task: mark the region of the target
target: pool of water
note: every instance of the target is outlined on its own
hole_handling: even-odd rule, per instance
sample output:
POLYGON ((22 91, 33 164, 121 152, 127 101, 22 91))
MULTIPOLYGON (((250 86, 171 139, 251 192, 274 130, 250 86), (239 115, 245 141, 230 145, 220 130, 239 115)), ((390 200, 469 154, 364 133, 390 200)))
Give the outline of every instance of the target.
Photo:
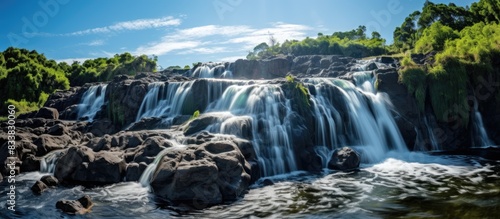
MULTIPOLYGON (((266 178, 275 183, 264 187, 262 178, 251 187, 245 196, 235 202, 214 206, 200 210, 194 210, 184 206, 163 206, 156 203, 153 195, 138 183, 122 183, 104 187, 94 188, 75 187, 71 188, 61 187, 49 190, 38 196, 33 195, 30 190, 31 185, 44 174, 37 172, 22 174, 17 177, 17 204, 15 214, 6 210, 6 194, 0 201, 3 209, 0 213, 0 218, 175 218, 179 217, 194 218, 384 218, 392 217, 407 218, 433 217, 438 218, 500 218, 500 162, 465 156, 434 156, 421 153, 391 154, 386 160, 376 164, 363 164, 359 171, 347 172, 336 172, 326 170, 322 173, 295 172, 266 178), (61 199, 77 199, 85 194, 90 195, 95 203, 91 213, 76 217, 71 217, 62 213, 55 208, 55 203, 61 199)), ((7 182, 0 183, 2 194, 7 193, 7 182)))

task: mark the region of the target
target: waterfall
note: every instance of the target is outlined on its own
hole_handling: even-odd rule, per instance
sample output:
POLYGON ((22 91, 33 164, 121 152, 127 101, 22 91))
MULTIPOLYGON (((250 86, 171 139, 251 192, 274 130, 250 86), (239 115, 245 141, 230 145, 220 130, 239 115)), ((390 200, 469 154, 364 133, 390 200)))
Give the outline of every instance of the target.
POLYGON ((149 186, 154 173, 155 172, 158 165, 162 159, 165 154, 170 151, 177 150, 184 148, 185 146, 178 143, 176 141, 166 140, 167 141, 171 142, 173 146, 171 147, 166 148, 156 155, 156 156, 153 162, 147 166, 147 167, 142 174, 139 180, 139 182, 142 186, 147 187, 149 186))
POLYGON ((194 80, 189 82, 171 82, 167 83, 161 82, 155 82, 148 85, 148 92, 144 98, 137 115, 136 120, 138 122, 141 118, 150 117, 162 117, 167 116, 172 117, 180 114, 183 106, 184 100, 190 91, 194 80))
POLYGON ((440 147, 433 131, 433 130, 429 124, 428 120, 426 115, 424 115, 424 124, 426 128, 428 133, 428 137, 430 141, 431 145, 431 150, 435 151, 440 150, 441 150, 441 147, 440 147))
MULTIPOLYGON (((292 111, 291 102, 285 95, 279 83, 274 84, 264 80, 248 81, 213 79, 199 79, 188 82, 156 82, 150 84, 137 116, 137 120, 150 116, 168 118, 182 114, 182 108, 187 100, 192 101, 191 95, 197 95, 195 100, 203 101, 207 106, 199 110, 204 115, 209 115, 218 119, 204 129, 212 133, 234 135, 240 137, 250 137, 252 141, 262 176, 276 175, 298 170, 296 158, 300 155, 301 151, 294 151, 292 119, 296 113, 292 111)), ((373 72, 364 71, 353 74, 356 85, 348 81, 332 78, 314 78, 302 80, 311 94, 311 109, 315 120, 313 129, 315 146, 314 151, 320 156, 325 167, 331 155, 336 148, 350 146, 359 150, 362 154, 363 162, 377 162, 385 158, 387 152, 392 150, 401 152, 408 151, 405 144, 388 107, 392 106, 388 97, 383 93, 376 93, 373 84, 373 72)), ((149 172, 155 171, 150 168, 149 172)))
POLYGON ((478 104, 476 98, 474 98, 473 117, 474 134, 475 138, 473 142, 474 146, 490 146, 495 144, 490 140, 490 139, 488 135, 484 126, 481 114, 478 109, 478 104))
POLYGON ((224 112, 232 114, 236 118, 225 120, 219 127, 219 133, 234 134, 239 134, 229 132, 241 130, 241 124, 246 124, 246 128, 251 121, 254 150, 255 149, 259 165, 263 176, 269 176, 297 170, 297 166, 291 140, 290 116, 292 112, 289 100, 284 97, 284 94, 279 85, 259 84, 251 85, 232 85, 227 88, 220 99, 207 111, 216 112, 224 112))
MULTIPOLYGON (((355 78, 358 88, 348 81, 332 78, 321 78, 307 79, 305 82, 313 85, 315 90, 312 100, 313 102, 313 110, 316 120, 316 137, 319 148, 317 150, 321 151, 318 155, 329 156, 333 150, 342 146, 352 146, 361 151, 365 160, 369 162, 376 162, 382 160, 389 150, 403 151, 407 151, 407 148, 391 114, 387 107, 390 103, 387 95, 380 93, 374 94, 373 84, 371 78, 365 76, 369 73, 364 72, 358 74, 355 78)), ((322 157, 324 161, 330 157, 322 157)))
POLYGON ((107 84, 101 84, 99 85, 94 85, 89 88, 83 95, 81 103, 78 106, 78 119, 85 117, 87 117, 89 121, 92 121, 95 116, 97 113, 101 108, 105 101, 105 96, 107 84))
POLYGON ((64 150, 55 150, 46 154, 40 161, 40 172, 49 173, 54 173, 55 171, 55 167, 57 163, 58 160, 62 154, 63 151, 66 151, 64 150))
POLYGON ((204 78, 214 78, 218 77, 223 78, 232 78, 232 72, 229 70, 231 66, 231 63, 226 70, 224 63, 205 63, 197 68, 192 72, 191 77, 204 78))

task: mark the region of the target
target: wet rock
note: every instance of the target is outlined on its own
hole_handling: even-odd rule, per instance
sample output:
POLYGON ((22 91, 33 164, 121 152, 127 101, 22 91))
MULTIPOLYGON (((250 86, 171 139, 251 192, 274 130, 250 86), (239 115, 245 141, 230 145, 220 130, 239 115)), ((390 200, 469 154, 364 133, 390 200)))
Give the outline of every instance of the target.
POLYGON ((361 160, 359 154, 351 148, 347 147, 343 147, 343 148, 335 150, 331 157, 330 162, 329 160, 328 167, 329 169, 347 171, 345 170, 350 170, 358 168, 361 160))
POLYGON ((26 172, 39 171, 40 169, 40 159, 35 157, 33 154, 29 154, 23 160, 21 166, 21 172, 26 172))
POLYGON ((84 214, 90 212, 91 208, 93 207, 93 203, 91 200, 90 196, 86 195, 81 198, 77 200, 59 200, 56 204, 56 208, 68 214, 84 214))
POLYGON ((56 187, 59 183, 59 181, 54 176, 50 175, 45 175, 47 176, 44 176, 39 180, 49 187, 56 187))
POLYGON ((56 121, 59 117, 59 114, 57 109, 48 107, 43 107, 36 113, 35 117, 39 118, 52 119, 56 119, 56 121))
POLYGON ((56 166, 54 175, 59 181, 63 181, 86 185, 87 184, 107 184, 120 182, 125 174, 126 164, 124 159, 123 152, 116 152, 106 151, 94 152, 89 148, 84 146, 70 147, 60 158, 56 166))
POLYGON ((47 130, 47 134, 52 135, 60 136, 67 132, 67 128, 62 124, 57 124, 51 127, 47 130))
POLYGON ((126 176, 126 181, 139 181, 140 178, 147 166, 147 164, 143 162, 139 163, 132 162, 127 165, 126 176))
POLYGON ((46 184, 41 181, 36 181, 34 185, 31 188, 32 192, 37 195, 39 195, 45 191, 45 190, 49 188, 48 187, 46 184))
POLYGON ((234 143, 224 141, 222 142, 208 142, 201 145, 191 145, 184 149, 178 150, 173 149, 167 152, 163 157, 154 173, 151 183, 154 193, 158 196, 172 203, 185 203, 197 208, 203 208, 211 205, 223 203, 223 201, 234 200, 238 197, 248 188, 251 178, 248 172, 246 172, 244 166, 249 166, 238 148, 234 143))

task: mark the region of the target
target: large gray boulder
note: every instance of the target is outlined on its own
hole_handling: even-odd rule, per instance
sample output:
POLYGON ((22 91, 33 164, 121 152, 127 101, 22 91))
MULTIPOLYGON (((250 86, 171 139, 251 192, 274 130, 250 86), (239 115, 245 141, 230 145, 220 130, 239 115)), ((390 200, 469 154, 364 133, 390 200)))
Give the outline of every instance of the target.
POLYGON ((227 141, 222 141, 218 142, 208 142, 201 145, 193 145, 180 149, 172 148, 166 153, 160 161, 155 171, 151 181, 151 186, 155 194, 163 199, 173 203, 185 203, 197 208, 203 208, 212 205, 219 204, 225 201, 234 200, 242 194, 247 189, 251 179, 250 174, 246 170, 250 169, 250 164, 246 161, 238 148, 234 143, 227 141))
POLYGON ((60 181, 70 182, 78 184, 108 184, 121 182, 125 174, 126 164, 123 156, 123 152, 115 152, 107 151, 93 152, 90 148, 83 146, 76 146, 68 149, 61 157, 56 164, 54 176, 60 181))

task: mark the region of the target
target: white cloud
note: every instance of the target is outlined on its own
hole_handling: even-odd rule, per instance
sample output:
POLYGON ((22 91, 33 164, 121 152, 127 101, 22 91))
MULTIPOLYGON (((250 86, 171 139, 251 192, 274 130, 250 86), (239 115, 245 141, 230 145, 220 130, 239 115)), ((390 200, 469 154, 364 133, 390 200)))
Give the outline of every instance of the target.
POLYGON ((222 53, 227 51, 229 50, 225 47, 201 47, 199 48, 195 48, 182 51, 178 53, 179 55, 194 54, 211 54, 222 53))
POLYGON ((177 30, 169 34, 162 37, 161 40, 137 48, 134 54, 163 55, 175 50, 186 50, 176 53, 181 55, 194 54, 211 54, 231 52, 246 52, 250 50, 255 46, 263 42, 268 42, 271 35, 279 42, 283 42, 287 39, 301 39, 307 37, 307 31, 311 31, 313 28, 304 25, 280 23, 274 23, 271 27, 258 29, 243 25, 227 26, 213 25, 209 25, 177 30))
POLYGON ((95 40, 88 43, 83 44, 85 45, 90 46, 99 46, 104 45, 105 41, 104 43, 104 40, 95 40))
POLYGON ((119 22, 115 24, 103 27, 100 27, 82 30, 69 33, 61 34, 56 35, 59 36, 76 36, 93 34, 104 33, 108 33, 113 31, 134 30, 139 30, 157 28, 171 26, 177 26, 181 24, 181 20, 177 18, 170 16, 167 17, 158 18, 152 19, 140 19, 129 21, 119 22))
POLYGON ((136 49, 136 51, 132 54, 139 55, 143 54, 150 55, 163 55, 169 52, 176 50, 188 49, 197 47, 197 46, 201 45, 201 42, 197 41, 170 41, 166 40, 168 41, 161 41, 156 43, 152 43, 145 46, 142 46, 136 49))
POLYGON ((246 59, 246 57, 244 56, 232 56, 228 57, 225 57, 220 59, 219 61, 222 62, 233 62, 239 59, 246 59))

